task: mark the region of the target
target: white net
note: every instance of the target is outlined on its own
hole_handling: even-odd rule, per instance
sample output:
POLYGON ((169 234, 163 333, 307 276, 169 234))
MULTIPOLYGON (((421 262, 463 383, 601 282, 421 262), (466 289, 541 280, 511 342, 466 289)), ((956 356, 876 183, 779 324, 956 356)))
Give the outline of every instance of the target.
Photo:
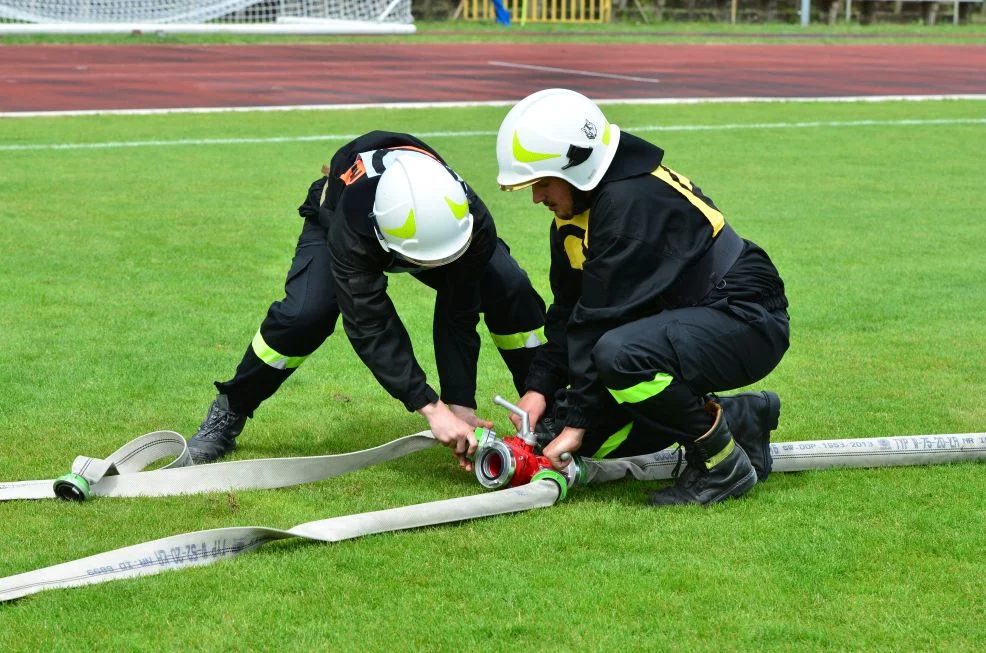
MULTIPOLYGON (((171 26, 213 24, 218 28, 214 31, 228 31, 221 27, 258 25, 269 27, 280 25, 303 27, 284 31, 333 31, 331 26, 337 26, 339 32, 358 31, 361 25, 368 31, 414 31, 399 28, 413 24, 410 0, 0 0, 0 28, 9 28, 18 23, 50 24, 61 25, 67 29, 54 31, 73 31, 71 25, 106 25, 105 31, 117 31, 113 27, 136 27, 150 24, 171 26), (327 26, 325 30, 317 29, 319 25, 327 26)), ((168 31, 210 31, 206 30, 170 30, 168 31)))

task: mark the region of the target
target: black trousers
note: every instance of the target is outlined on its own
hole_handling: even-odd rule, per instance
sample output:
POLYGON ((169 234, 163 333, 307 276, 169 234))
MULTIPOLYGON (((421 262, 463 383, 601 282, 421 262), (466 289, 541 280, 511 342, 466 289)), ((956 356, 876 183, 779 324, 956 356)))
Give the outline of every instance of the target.
MULTIPOLYGON (((248 347, 231 380, 215 384, 219 392, 228 396, 230 407, 236 413, 250 415, 263 401, 272 396, 303 360, 310 355, 333 333, 340 314, 326 241, 326 229, 319 225, 305 221, 285 283, 285 297, 271 305, 258 331, 262 343, 289 361, 275 365, 265 363, 257 353, 257 339, 248 347)), ((498 350, 511 373, 518 393, 522 391, 525 378, 536 348, 499 344, 511 340, 512 335, 533 332, 543 333, 546 306, 531 284, 527 275, 510 254, 506 245, 500 240, 481 281, 481 309, 488 329, 498 343, 498 350)))
POLYGON ((673 309, 623 325, 604 334, 591 353, 602 385, 608 390, 604 404, 587 429, 580 454, 597 457, 623 457, 660 451, 674 443, 690 443, 711 429, 713 418, 704 408, 707 394, 741 387, 760 380, 776 367, 789 345, 789 320, 786 310, 771 311, 756 303, 722 301, 713 306, 673 309))

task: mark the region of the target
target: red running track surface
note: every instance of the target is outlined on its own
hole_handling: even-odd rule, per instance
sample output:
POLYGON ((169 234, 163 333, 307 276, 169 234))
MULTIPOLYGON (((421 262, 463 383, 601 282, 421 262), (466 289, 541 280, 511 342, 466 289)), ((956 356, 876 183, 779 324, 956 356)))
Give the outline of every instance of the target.
POLYGON ((595 99, 751 97, 815 97, 895 95, 986 94, 986 45, 906 45, 590 44, 368 44, 287 45, 42 45, 0 47, 0 112, 233 107, 463 101, 515 101, 536 90, 557 86, 575 89, 595 99))

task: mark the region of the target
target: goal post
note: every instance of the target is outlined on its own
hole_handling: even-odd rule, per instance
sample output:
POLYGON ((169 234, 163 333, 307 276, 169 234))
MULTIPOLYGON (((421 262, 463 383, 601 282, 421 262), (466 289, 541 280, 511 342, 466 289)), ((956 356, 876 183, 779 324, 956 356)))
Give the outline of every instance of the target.
POLYGON ((0 0, 0 34, 94 34, 144 32, 159 32, 180 34, 203 33, 276 34, 392 34, 415 33, 410 0, 0 0))

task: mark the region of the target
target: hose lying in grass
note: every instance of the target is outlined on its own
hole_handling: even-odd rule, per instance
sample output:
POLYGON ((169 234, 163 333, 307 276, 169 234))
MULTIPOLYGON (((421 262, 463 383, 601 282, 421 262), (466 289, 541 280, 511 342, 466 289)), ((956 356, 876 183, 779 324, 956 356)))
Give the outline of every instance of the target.
MULTIPOLYGON (((569 485, 564 476, 552 470, 543 470, 527 485, 483 494, 309 522, 284 530, 261 527, 229 527, 172 536, 0 579, 0 603, 48 589, 72 587, 153 574, 166 570, 205 565, 252 550, 268 542, 295 537, 332 542, 373 534, 465 520, 550 506, 565 496, 569 485)), ((79 457, 74 468, 94 496, 162 496, 202 492, 281 487, 312 482, 399 457, 435 444, 430 432, 414 434, 371 449, 333 456, 250 460, 199 466, 180 466, 188 455, 184 450, 168 468, 146 472, 138 471, 160 458, 160 452, 177 450, 182 436, 168 432, 159 432, 140 437, 104 460, 79 457), (102 473, 92 481, 84 475, 96 468, 102 473)), ((832 468, 925 465, 986 459, 986 433, 958 434, 772 443, 773 472, 789 472, 832 468)), ((666 450, 648 457, 593 461, 595 482, 612 481, 631 476, 644 480, 669 479, 678 461, 677 450, 666 450)), ((0 484, 0 499, 54 498, 53 481, 29 481, 0 484)))

